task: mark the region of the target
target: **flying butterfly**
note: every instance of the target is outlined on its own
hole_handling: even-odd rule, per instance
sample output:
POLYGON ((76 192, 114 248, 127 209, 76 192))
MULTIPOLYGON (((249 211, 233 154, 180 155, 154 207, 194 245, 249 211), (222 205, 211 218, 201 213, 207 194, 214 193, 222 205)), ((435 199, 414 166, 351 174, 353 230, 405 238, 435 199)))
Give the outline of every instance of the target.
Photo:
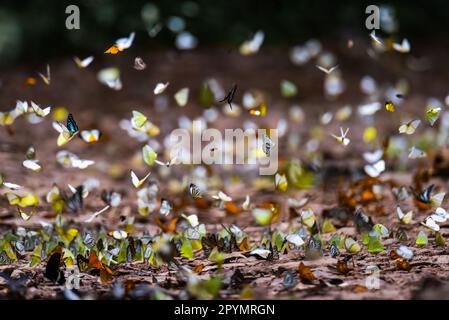
POLYGON ((172 206, 168 200, 164 199, 161 200, 161 205, 159 210, 161 215, 163 215, 167 216, 171 211, 173 209, 172 206))
POLYGON ((391 113, 395 111, 395 107, 393 103, 394 102, 388 101, 386 101, 385 104, 385 108, 388 112, 392 112, 391 113))
POLYGON ((225 97, 221 100, 218 102, 222 102, 226 101, 229 105, 231 110, 232 110, 232 102, 233 100, 238 87, 237 86, 235 83, 233 86, 225 97))
POLYGON ((91 130, 83 130, 80 132, 80 136, 84 142, 85 141, 87 143, 97 142, 100 138, 101 137, 101 133, 98 129, 95 129, 91 130))
POLYGON ((342 127, 340 127, 340 136, 337 136, 333 134, 330 135, 333 137, 340 143, 344 146, 346 146, 350 143, 350 139, 346 137, 349 131, 349 128, 345 129, 347 130, 345 131, 344 132, 342 127))
POLYGON ((428 106, 426 110, 425 117, 432 127, 437 120, 438 119, 441 112, 441 108, 440 107, 436 107, 428 106))
POLYGON ((191 183, 189 187, 189 192, 193 199, 197 199, 202 197, 201 192, 197 185, 191 183))
POLYGON ((132 183, 135 188, 138 189, 142 186, 149 176, 150 176, 151 172, 148 173, 144 178, 140 179, 139 179, 135 173, 131 170, 130 172, 131 178, 132 183))
POLYGON ((85 68, 90 65, 94 58, 93 56, 89 56, 81 60, 81 59, 75 56, 73 59, 78 67, 81 68, 85 68))
POLYGON ((38 73, 41 78, 46 85, 50 85, 51 78, 50 75, 50 67, 47 63, 46 70, 46 75, 42 74, 43 73, 38 73))
POLYGON ((409 135, 413 134, 420 124, 422 120, 416 119, 403 124, 399 127, 399 133, 404 133, 408 135, 409 135))
POLYGON ((134 69, 139 70, 137 71, 141 71, 147 68, 146 64, 141 57, 136 57, 134 61, 134 69))
POLYGON ((81 185, 77 187, 71 196, 67 196, 63 191, 61 195, 65 203, 70 210, 71 211, 75 213, 82 209, 83 207, 83 197, 84 187, 85 186, 81 185))

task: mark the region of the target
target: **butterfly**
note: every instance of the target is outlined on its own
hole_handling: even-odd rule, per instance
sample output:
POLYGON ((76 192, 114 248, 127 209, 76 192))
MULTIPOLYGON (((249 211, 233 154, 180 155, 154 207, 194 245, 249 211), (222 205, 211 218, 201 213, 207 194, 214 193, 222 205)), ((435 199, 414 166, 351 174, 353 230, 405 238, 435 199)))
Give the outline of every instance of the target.
POLYGON ((85 68, 90 65, 94 58, 93 56, 86 57, 85 59, 81 60, 77 57, 75 56, 73 59, 78 67, 81 68, 85 68))
POLYGON ((135 36, 135 32, 131 32, 128 38, 125 37, 117 39, 114 45, 107 49, 104 53, 112 54, 116 54, 129 48, 132 44, 134 40, 135 36))
POLYGON ((403 223, 406 224, 410 223, 413 217, 413 210, 408 211, 405 215, 402 210, 398 205, 396 209, 399 220, 403 223))
POLYGON ((101 136, 101 132, 97 129, 92 129, 94 130, 83 130, 80 132, 80 136, 82 139, 84 141, 88 143, 95 142, 97 142, 101 136))
POLYGON ((89 268, 89 259, 80 254, 78 254, 76 259, 77 261, 77 265, 80 272, 87 272, 89 268))
POLYGON ((62 247, 58 247, 53 250, 53 252, 48 260, 44 273, 45 277, 52 281, 57 283, 62 284, 65 282, 64 272, 60 269, 61 265, 62 253, 62 247))
POLYGON ((438 232, 440 230, 440 226, 436 223, 436 221, 430 216, 426 218, 425 223, 421 222, 422 225, 432 230, 433 231, 438 232))
POLYGON ((398 247, 395 252, 396 252, 397 255, 407 260, 411 260, 413 258, 414 254, 412 250, 406 246, 402 245, 398 247))
POLYGON ((67 118, 67 122, 65 127, 61 122, 54 122, 53 125, 54 129, 58 131, 60 133, 57 140, 57 146, 61 146, 69 142, 79 132, 79 129, 74 119, 72 114, 69 114, 67 118))
POLYGON ((384 153, 384 151, 381 147, 381 149, 378 149, 372 152, 364 152, 363 155, 362 155, 365 160, 370 163, 378 162, 382 157, 384 153))
POLYGON ((51 81, 50 74, 50 67, 47 63, 46 70, 46 75, 42 74, 43 73, 38 73, 41 78, 46 85, 50 85, 50 79, 51 81))
POLYGON ((141 113, 137 111, 132 111, 132 115, 131 122, 133 128, 139 129, 143 127, 144 125, 148 120, 146 116, 141 113))
POLYGON ((183 107, 187 104, 189 95, 189 88, 182 88, 177 92, 175 93, 174 98, 179 107, 183 107))
POLYGON ((130 172, 131 178, 132 183, 136 189, 139 189, 150 175, 152 173, 150 172, 143 178, 139 180, 139 179, 135 173, 131 170, 130 172))
POLYGON ((134 61, 134 69, 139 70, 137 71, 141 71, 145 69, 146 69, 146 65, 142 58, 140 57, 136 57, 134 61))
POLYGON ((163 215, 167 216, 171 211, 173 209, 172 206, 169 201, 165 199, 161 199, 161 205, 159 211, 161 215, 163 215))
POLYGON ((395 107, 393 103, 394 102, 388 101, 386 101, 385 104, 385 109, 390 112, 394 112, 395 111, 395 107))
POLYGON ((317 68, 322 71, 326 74, 328 75, 331 74, 334 70, 338 68, 338 65, 336 65, 330 68, 326 68, 318 65, 316 65, 317 68))
POLYGON ((427 153, 424 151, 414 146, 412 146, 409 150, 408 158, 412 159, 423 158, 427 156, 427 153))
POLYGON ((340 253, 340 252, 337 245, 336 244, 335 240, 334 242, 332 242, 330 249, 330 256, 333 258, 337 257, 340 253))
POLYGON ((306 246, 305 253, 307 260, 313 260, 318 259, 318 258, 323 256, 323 251, 321 241, 318 235, 314 235, 316 236, 310 236, 309 240, 306 246))
POLYGON ((373 228, 374 224, 371 219, 372 218, 367 216, 362 208, 358 208, 355 213, 354 218, 354 222, 358 233, 362 233, 366 231, 369 232, 374 229, 373 228))
POLYGON ((201 192, 197 185, 191 183, 189 187, 189 192, 193 199, 197 199, 202 197, 201 192))
POLYGON ((367 175, 374 178, 379 176, 384 170, 385 172, 385 161, 383 160, 379 160, 379 161, 373 164, 368 164, 364 166, 364 171, 365 171, 367 175))
POLYGON ((402 53, 406 53, 410 52, 411 46, 410 47, 410 42, 406 39, 404 38, 400 44, 398 43, 393 43, 392 45, 393 49, 397 51, 398 52, 402 53))
POLYGON ((421 120, 417 119, 418 120, 413 120, 401 125, 399 128, 399 133, 404 133, 408 135, 409 135, 413 134, 420 124, 421 120))
POLYGON ((111 206, 112 207, 116 207, 120 204, 121 200, 121 195, 120 193, 111 191, 103 190, 101 194, 101 198, 105 203, 106 204, 111 206))
POLYGON ((438 119, 441 112, 441 108, 440 107, 436 107, 428 106, 426 110, 425 116, 427 121, 433 126, 434 124, 437 120, 438 119))
POLYGON ((61 195, 65 203, 70 210, 71 211, 75 213, 82 209, 83 207, 83 195, 84 187, 85 186, 81 185, 77 187, 76 187, 75 191, 70 197, 65 194, 63 191, 61 195))
POLYGON ((300 247, 301 246, 305 243, 301 236, 297 233, 292 233, 288 235, 287 235, 285 239, 288 242, 296 246, 296 247, 300 247))
POLYGON ((169 167, 173 165, 177 161, 178 157, 176 155, 175 157, 166 162, 163 162, 156 159, 155 162, 156 163, 159 165, 169 167))
POLYGON ((349 131, 349 129, 348 127, 344 133, 342 127, 340 127, 340 131, 341 135, 339 136, 337 136, 333 134, 331 134, 336 140, 344 146, 346 146, 350 143, 350 139, 346 137, 349 131))
POLYGON ((41 109, 37 104, 32 101, 31 102, 31 108, 32 108, 34 112, 37 116, 42 118, 47 116, 50 112, 51 111, 51 107, 48 107, 44 109, 41 109))
POLYGON ((225 97, 221 100, 218 102, 222 102, 226 101, 229 105, 231 110, 232 110, 232 102, 233 100, 238 87, 237 86, 235 83, 233 86, 225 97))
POLYGON ((431 218, 435 221, 441 223, 446 222, 449 218, 449 213, 444 209, 440 207, 438 207, 435 212, 435 213, 431 215, 431 218))
POLYGON ((113 231, 107 232, 108 236, 112 237, 117 240, 122 240, 127 238, 128 237, 128 233, 122 230, 117 230, 113 231))
POLYGON ((164 92, 170 83, 168 82, 164 83, 159 83, 155 86, 154 90, 154 94, 157 95, 158 95, 164 92))
POLYGON ((26 160, 23 161, 22 164, 24 167, 33 171, 38 172, 41 170, 41 166, 37 163, 40 161, 35 159, 36 156, 34 147, 30 146, 32 147, 29 147, 26 153, 26 160))
POLYGON ((425 208, 432 207, 440 207, 443 200, 445 196, 445 193, 439 193, 432 196, 431 195, 434 185, 430 185, 430 186, 420 193, 415 190, 412 187, 411 189, 413 193, 418 206, 421 204, 421 207, 425 208))

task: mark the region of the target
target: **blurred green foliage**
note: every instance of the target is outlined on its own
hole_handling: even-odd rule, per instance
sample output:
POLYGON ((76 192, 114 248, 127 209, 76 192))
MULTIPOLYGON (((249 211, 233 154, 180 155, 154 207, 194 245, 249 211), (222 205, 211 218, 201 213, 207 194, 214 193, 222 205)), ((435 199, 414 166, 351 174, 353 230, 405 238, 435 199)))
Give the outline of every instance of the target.
POLYGON ((379 4, 390 3, 394 6, 400 25, 400 34, 409 38, 426 37, 444 37, 449 29, 449 2, 440 0, 414 2, 406 1, 389 1, 377 3, 365 1, 265 0, 167 0, 160 1, 138 0, 129 1, 107 0, 60 0, 56 1, 42 0, 24 1, 2 0, 0 7, 0 63, 5 63, 20 59, 41 59, 67 54, 89 54, 102 51, 117 38, 127 36, 130 31, 137 31, 137 38, 135 45, 142 48, 161 47, 173 47, 175 34, 165 26, 172 16, 183 18, 171 20, 173 28, 181 27, 198 37, 201 46, 216 45, 236 45, 249 37, 258 29, 264 30, 266 34, 265 45, 292 45, 313 37, 330 37, 365 33, 365 9, 368 4, 379 4), (65 9, 68 4, 76 4, 80 8, 81 30, 66 30, 65 25, 66 14, 65 9), (152 39, 148 34, 148 30, 157 22, 164 26, 158 35, 152 39))

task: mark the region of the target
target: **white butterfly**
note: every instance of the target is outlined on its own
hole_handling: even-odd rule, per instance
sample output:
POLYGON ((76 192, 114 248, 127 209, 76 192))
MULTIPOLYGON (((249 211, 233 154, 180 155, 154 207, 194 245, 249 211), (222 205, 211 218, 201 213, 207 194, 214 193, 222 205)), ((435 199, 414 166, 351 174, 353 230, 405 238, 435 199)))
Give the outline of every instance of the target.
POLYGON ((85 68, 90 65, 94 58, 93 56, 89 56, 82 60, 75 56, 73 59, 78 67, 81 68, 85 68))
POLYGON ((411 46, 410 47, 410 42, 406 39, 404 37, 401 44, 397 43, 393 43, 393 49, 401 53, 406 53, 410 52, 411 46))
POLYGON ((407 260, 411 260, 413 258, 414 254, 412 250, 406 246, 402 245, 396 249, 396 253, 403 258, 407 260))
POLYGON ((425 223, 421 223, 421 224, 430 229, 436 232, 438 232, 440 230, 440 226, 434 221, 432 217, 427 217, 425 223))
POLYGON ((401 125, 399 128, 399 133, 404 133, 408 135, 409 135, 413 134, 420 124, 421 120, 417 119, 415 120, 413 120, 401 125))
POLYGON ((431 218, 435 221, 441 223, 446 222, 449 218, 449 212, 448 212, 444 209, 440 207, 438 207, 435 212, 435 213, 431 215, 431 218))
POLYGON ((340 136, 337 136, 333 134, 331 134, 336 140, 344 146, 346 146, 350 143, 350 139, 346 137, 349 131, 349 128, 345 129, 347 130, 345 131, 344 132, 342 127, 340 127, 340 136))
POLYGON ((384 152, 385 151, 381 148, 371 152, 365 152, 363 153, 363 157, 367 162, 372 163, 379 161, 382 157, 384 152))
POLYGON ((177 92, 175 93, 174 98, 177 104, 181 107, 183 107, 187 104, 189 95, 189 88, 182 88, 177 92))
POLYGON ((383 160, 379 160, 379 161, 371 165, 372 164, 365 165, 364 168, 365 172, 371 177, 378 177, 384 170, 385 172, 385 161, 383 160))
POLYGON ((167 83, 159 83, 155 86, 154 90, 154 94, 157 95, 163 93, 165 91, 169 84, 169 82, 165 82, 167 83))
POLYGON ((150 176, 151 172, 150 172, 143 178, 139 180, 139 179, 135 173, 131 170, 130 172, 131 178, 132 183, 136 189, 140 188, 148 177, 150 176))
POLYGON ((217 195, 212 196, 212 198, 223 201, 223 202, 227 202, 232 201, 232 198, 223 192, 221 191, 219 191, 217 195))
POLYGON ((332 73, 334 70, 338 68, 338 65, 336 65, 330 68, 326 68, 319 65, 316 65, 317 68, 322 71, 328 75, 332 73))
POLYGON ((26 159, 28 160, 24 160, 22 163, 24 167, 33 171, 38 172, 41 170, 41 166, 38 164, 39 160, 31 159, 26 159))
POLYGON ((50 85, 50 79, 51 81, 50 74, 50 67, 47 63, 46 70, 46 75, 41 74, 43 73, 38 73, 40 77, 41 77, 43 81, 46 85, 50 85))
POLYGON ((40 117, 44 117, 48 115, 50 113, 51 109, 51 107, 48 107, 44 109, 42 109, 36 104, 32 101, 31 102, 31 107, 36 115, 40 117))
POLYGON ((258 52, 264 40, 265 35, 264 32, 259 30, 254 34, 253 38, 242 43, 239 48, 240 54, 247 56, 248 55, 252 55, 258 52))
POLYGON ((156 159, 155 162, 156 163, 159 165, 169 167, 173 165, 177 161, 178 157, 176 155, 175 157, 166 162, 163 162, 156 159))
POLYGON ((96 142, 99 140, 101 133, 98 129, 94 129, 92 130, 84 130, 80 132, 80 135, 83 140, 88 143, 95 142, 96 142))
POLYGON ((402 210, 399 206, 397 206, 396 210, 399 219, 402 223, 407 224, 412 220, 413 216, 413 210, 408 211, 405 215, 402 210))
POLYGON ((134 40, 135 36, 135 32, 131 32, 129 36, 130 37, 125 37, 117 39, 115 44, 120 51, 130 48, 134 40))
POLYGON ((301 236, 297 233, 294 233, 287 235, 285 239, 290 243, 291 243, 298 247, 303 245, 305 243, 301 236))
POLYGON ((413 159, 426 157, 427 155, 428 154, 424 151, 414 146, 411 146, 413 147, 408 150, 410 151, 408 157, 408 158, 413 159))
POLYGON ((380 102, 373 102, 368 104, 360 105, 358 108, 358 113, 362 116, 368 116, 373 115, 379 110, 383 107, 382 106, 380 102))

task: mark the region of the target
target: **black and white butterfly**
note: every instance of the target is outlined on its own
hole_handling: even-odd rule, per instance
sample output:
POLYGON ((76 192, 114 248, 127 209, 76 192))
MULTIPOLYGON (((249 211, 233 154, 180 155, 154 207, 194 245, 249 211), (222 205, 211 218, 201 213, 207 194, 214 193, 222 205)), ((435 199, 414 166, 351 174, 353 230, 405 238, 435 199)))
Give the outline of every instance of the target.
POLYGON ((189 187, 189 191, 192 197, 192 198, 197 199, 202 197, 201 192, 197 185, 191 183, 189 187))

